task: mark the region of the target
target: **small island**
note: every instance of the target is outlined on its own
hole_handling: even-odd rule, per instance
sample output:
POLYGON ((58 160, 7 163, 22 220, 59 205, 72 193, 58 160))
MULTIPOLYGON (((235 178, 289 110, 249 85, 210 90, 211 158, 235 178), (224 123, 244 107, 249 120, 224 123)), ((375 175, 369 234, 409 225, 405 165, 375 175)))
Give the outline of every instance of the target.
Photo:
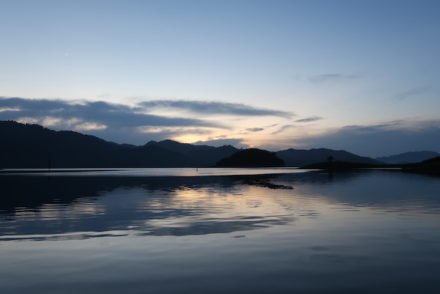
POLYGON ((268 151, 255 148, 251 148, 249 149, 245 149, 237 152, 228 157, 224 158, 217 162, 216 166, 219 167, 280 167, 284 166, 284 161, 279 158, 273 153, 268 151))

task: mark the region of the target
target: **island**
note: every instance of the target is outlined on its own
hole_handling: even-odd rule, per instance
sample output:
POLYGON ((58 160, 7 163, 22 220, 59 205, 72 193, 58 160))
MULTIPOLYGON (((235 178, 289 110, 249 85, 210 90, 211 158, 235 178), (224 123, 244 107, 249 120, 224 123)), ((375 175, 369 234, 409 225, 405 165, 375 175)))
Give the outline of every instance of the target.
POLYGON ((277 157, 275 153, 255 148, 249 148, 237 152, 228 157, 224 158, 217 162, 216 166, 219 167, 280 167, 284 166, 284 161, 278 157, 277 157))

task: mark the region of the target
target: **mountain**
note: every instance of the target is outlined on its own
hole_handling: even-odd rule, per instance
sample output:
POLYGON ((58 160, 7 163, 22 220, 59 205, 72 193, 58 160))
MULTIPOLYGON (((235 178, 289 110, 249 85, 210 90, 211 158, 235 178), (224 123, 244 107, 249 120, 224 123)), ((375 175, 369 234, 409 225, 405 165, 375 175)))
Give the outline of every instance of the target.
MULTIPOLYGON (((221 163, 221 159, 227 158, 240 151, 232 146, 215 147, 204 145, 196 145, 181 143, 171 140, 157 141, 151 141, 141 146, 126 144, 119 144, 103 140, 94 136, 86 135, 71 131, 54 131, 38 125, 17 123, 13 121, 0 121, 0 168, 75 168, 100 167, 104 168, 119 167, 204 167, 215 166, 217 162, 221 163)), ((324 161, 331 155, 335 161, 353 162, 364 164, 378 164, 379 162, 371 158, 363 157, 348 152, 328 149, 312 149, 308 150, 288 149, 273 153, 260 150, 261 159, 267 160, 272 165, 277 166, 281 165, 275 158, 281 159, 286 166, 301 166, 324 161)), ((250 165, 254 163, 246 163, 246 158, 233 157, 234 160, 245 160, 241 163, 250 165)), ((254 151, 247 151, 236 156, 250 156, 254 151)), ((260 161, 261 166, 268 166, 264 161, 260 161)))
POLYGON ((236 152, 235 148, 231 146, 215 147, 186 144, 176 142, 169 140, 158 142, 150 142, 142 146, 138 146, 126 144, 118 144, 100 139, 96 137, 71 131, 53 131, 38 125, 24 124, 11 121, 0 121, 0 168, 32 168, 101 167, 105 168, 116 167, 179 167, 202 166, 214 166, 217 161, 236 152))
POLYGON ((433 158, 418 163, 410 164, 404 166, 403 171, 410 172, 423 173, 436 175, 440 175, 440 156, 433 158))
POLYGON ((162 149, 179 154, 185 157, 192 165, 199 166, 212 166, 216 164, 216 162, 237 152, 239 150, 234 147, 229 145, 219 147, 215 147, 204 145, 195 145, 184 143, 177 142, 172 140, 164 140, 159 142, 150 141, 145 145, 151 146, 155 146, 162 149))
POLYGON ((218 167, 275 167, 284 166, 284 162, 273 153, 268 151, 254 148, 239 151, 230 156, 219 161, 217 164, 218 167))
POLYGON ((335 161, 348 162, 363 164, 377 164, 381 163, 376 160, 367 157, 363 157, 346 151, 340 150, 336 150, 321 148, 317 149, 311 149, 307 150, 299 149, 291 149, 283 150, 276 152, 276 155, 284 161, 286 166, 303 166, 327 161, 328 157, 332 156, 335 161))
POLYGON ((431 151, 418 151, 414 152, 410 152, 402 153, 394 155, 381 157, 376 158, 376 160, 389 164, 397 164, 416 163, 433 158, 439 156, 440 156, 440 153, 435 152, 431 151))
POLYGON ((331 162, 327 161, 327 162, 314 163, 300 167, 302 169, 322 169, 327 170, 342 171, 359 169, 372 168, 379 168, 384 166, 365 163, 361 163, 349 162, 339 161, 331 162))

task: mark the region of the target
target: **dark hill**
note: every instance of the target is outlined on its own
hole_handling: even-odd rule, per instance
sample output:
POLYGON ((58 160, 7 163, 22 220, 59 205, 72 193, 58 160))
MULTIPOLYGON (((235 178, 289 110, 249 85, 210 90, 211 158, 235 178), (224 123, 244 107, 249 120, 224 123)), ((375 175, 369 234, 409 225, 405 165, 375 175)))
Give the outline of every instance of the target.
POLYGON ((415 152, 408 152, 389 156, 381 157, 376 158, 376 160, 389 164, 399 164, 416 163, 436 157, 440 155, 439 153, 431 151, 417 151, 415 152))
POLYGON ((229 156, 237 152, 239 150, 234 147, 229 145, 219 147, 215 147, 204 145, 196 145, 184 143, 177 142, 172 140, 164 140, 159 142, 151 141, 145 145, 151 146, 155 146, 164 150, 177 153, 185 157, 191 163, 196 166, 214 166, 219 160, 229 156))
POLYGON ((236 149, 231 146, 215 147, 184 144, 168 140, 166 141, 149 143, 143 146, 138 146, 109 142, 93 136, 85 135, 71 131, 54 131, 37 125, 23 124, 11 121, 0 121, 0 168, 32 168, 103 167, 177 167, 200 166, 214 166, 217 161, 236 152, 236 149), (175 146, 170 149, 170 145, 175 146))
POLYGON ((427 160, 423 161, 419 163, 406 165, 403 169, 403 171, 410 172, 424 173, 431 174, 440 175, 440 156, 427 160))
POLYGON ((216 166, 223 167, 277 167, 284 166, 284 162, 273 153, 268 151, 263 150, 254 148, 239 151, 232 155, 219 161, 216 166))
POLYGON ((301 167, 301 169, 312 169, 337 170, 350 170, 357 169, 370 168, 374 168, 383 167, 383 166, 364 163, 360 163, 348 162, 340 161, 330 162, 329 161, 325 162, 315 163, 307 165, 301 167))
MULTIPOLYGON (((94 136, 86 135, 71 131, 54 131, 38 125, 23 124, 12 121, 0 121, 0 168, 82 168, 141 167, 205 167, 214 166, 224 158, 228 158, 239 150, 231 146, 214 147, 205 145, 196 145, 181 143, 171 140, 157 141, 151 141, 142 146, 138 146, 127 144, 118 144, 101 139, 94 136)), ((260 158, 235 158, 235 160, 243 160, 243 162, 235 162, 234 165, 253 166, 279 166, 283 164, 278 160, 284 161, 286 166, 303 166, 308 164, 326 161, 330 154, 337 161, 354 162, 364 164, 378 164, 378 162, 370 158, 363 157, 344 151, 337 151, 329 149, 318 149, 304 150, 288 149, 273 154, 269 152, 261 150, 260 158)))
POLYGON ((361 164, 379 164, 381 163, 373 159, 367 157, 363 157, 349 152, 341 150, 336 150, 321 148, 317 149, 311 149, 307 150, 299 149, 289 149, 276 152, 276 155, 284 161, 286 166, 303 166, 327 161, 328 156, 332 156, 335 161, 345 162, 349 162, 361 164))

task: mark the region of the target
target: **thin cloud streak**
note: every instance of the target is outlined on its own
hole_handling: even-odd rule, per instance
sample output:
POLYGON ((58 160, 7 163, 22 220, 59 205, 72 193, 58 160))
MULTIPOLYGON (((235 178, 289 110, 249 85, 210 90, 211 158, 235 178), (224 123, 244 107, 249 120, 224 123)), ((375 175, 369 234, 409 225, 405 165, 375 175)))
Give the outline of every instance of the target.
POLYGON ((420 87, 415 87, 399 93, 394 96, 393 98, 397 100, 404 100, 417 97, 424 94, 428 92, 430 88, 427 86, 418 86, 420 87))
POLYGON ((272 132, 271 134, 273 134, 273 135, 281 133, 291 128, 294 128, 295 126, 296 125, 289 124, 281 126, 278 130, 272 132))
POLYGON ((7 120, 18 120, 21 118, 51 118, 58 119, 60 124, 64 121, 75 119, 86 121, 92 120, 95 122, 115 127, 161 126, 198 126, 219 128, 223 128, 224 126, 209 121, 197 119, 176 117, 168 117, 156 115, 140 113, 137 108, 119 104, 115 104, 99 101, 95 102, 81 101, 78 103, 71 103, 60 100, 30 99, 20 98, 3 98, 0 98, 0 107, 3 109, 14 109, 14 111, 3 111, 0 115, 0 119, 7 120))
POLYGON ((139 107, 143 107, 147 110, 156 109, 175 109, 187 111, 192 113, 203 114, 231 115, 240 116, 271 116, 289 118, 295 115, 294 113, 290 112, 254 107, 248 105, 236 103, 229 103, 209 101, 179 100, 152 100, 139 103, 139 107))
POLYGON ((312 116, 308 117, 296 120, 295 122, 302 123, 306 123, 318 121, 323 119, 322 117, 316 116, 312 116))
POLYGON ((95 102, 85 101, 79 101, 71 102, 60 100, 13 98, 0 97, 0 116, 0 120, 12 120, 24 123, 39 124, 57 130, 74 130, 97 136, 105 139, 121 143, 143 144, 147 141, 153 139, 165 139, 175 136, 186 134, 208 134, 210 129, 229 129, 225 126, 211 121, 191 118, 162 116, 142 113, 142 109, 120 104, 115 104, 99 101, 95 102))
POLYGON ((201 145, 206 145, 218 147, 222 146, 229 145, 233 146, 237 148, 246 148, 249 146, 243 143, 243 139, 239 138, 221 138, 219 139, 214 139, 202 141, 199 141, 192 144, 201 145))
POLYGON ((336 81, 353 80, 358 79, 361 77, 359 75, 351 74, 332 73, 328 73, 326 74, 322 74, 311 76, 309 79, 310 82, 315 84, 319 84, 329 82, 336 81))

